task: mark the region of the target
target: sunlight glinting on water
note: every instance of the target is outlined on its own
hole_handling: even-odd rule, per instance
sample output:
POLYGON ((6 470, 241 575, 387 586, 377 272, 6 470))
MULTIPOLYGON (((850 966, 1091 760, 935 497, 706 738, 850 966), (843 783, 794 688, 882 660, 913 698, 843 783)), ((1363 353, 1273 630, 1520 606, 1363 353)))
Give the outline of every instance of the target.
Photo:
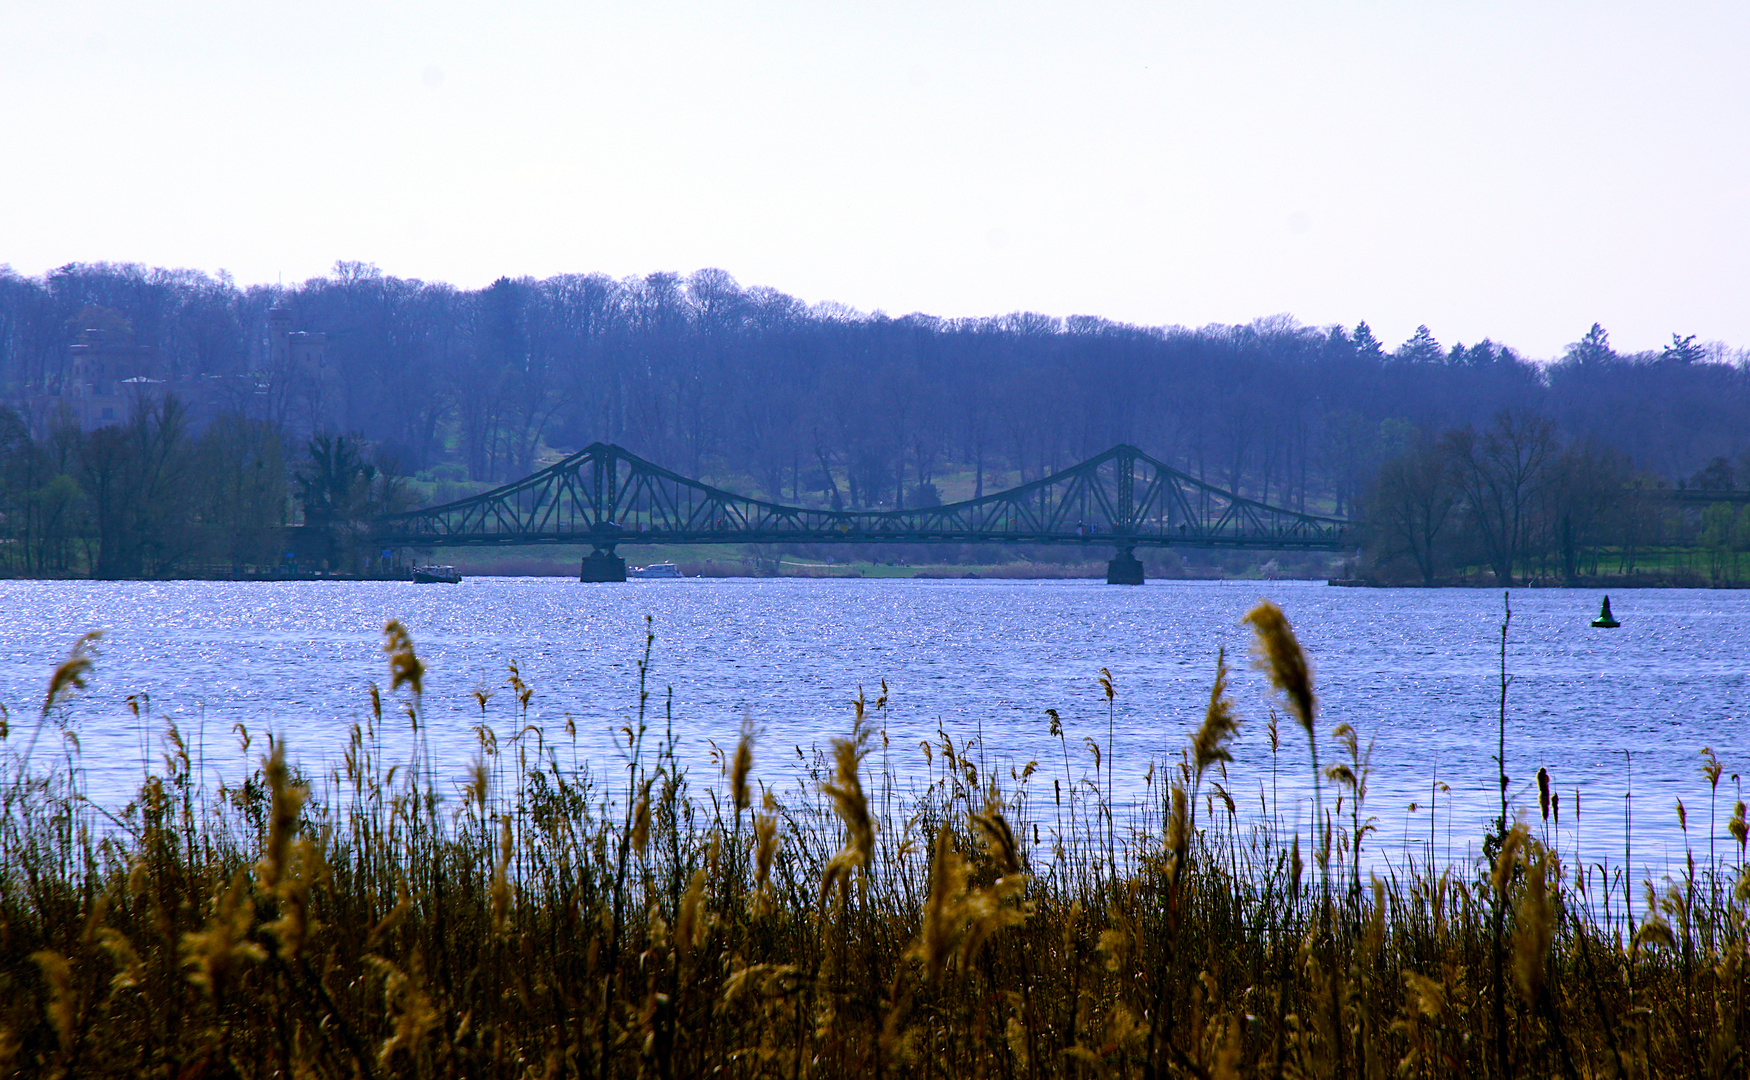
MULTIPOLYGON (((1270 805, 1285 828, 1310 824, 1311 791, 1304 733, 1284 716, 1274 760, 1266 731, 1272 695, 1248 662, 1249 632, 1239 619, 1261 595, 1281 604, 1316 663, 1321 765, 1346 760, 1330 729, 1346 721, 1372 749, 1365 815, 1376 817, 1375 857, 1459 862, 1473 856, 1494 813, 1502 595, 1482 590, 1349 590, 1302 582, 1161 582, 1131 589, 1092 582, 695 580, 588 585, 562 579, 472 579, 456 586, 398 583, 0 582, 0 635, 13 646, 0 671, 0 694, 18 734, 35 721, 48 675, 84 630, 105 630, 92 683, 65 714, 92 800, 125 805, 147 768, 160 769, 165 717, 189 738, 209 784, 240 779, 262 748, 243 754, 235 725, 284 737, 309 775, 337 767, 352 723, 369 716, 368 683, 387 684, 380 630, 389 617, 407 624, 428 670, 423 708, 438 775, 459 778, 476 753, 477 689, 491 692, 484 718, 506 742, 523 725, 506 679, 512 659, 534 690, 527 718, 570 765, 567 714, 577 721, 576 759, 601 774, 618 766, 614 730, 635 715, 645 615, 654 621, 649 712, 653 732, 663 731, 671 686, 673 726, 697 787, 715 780, 709 745, 732 746, 745 711, 760 729, 755 773, 773 785, 795 785, 811 749, 848 730, 859 685, 871 702, 888 681, 887 758, 902 785, 921 785, 928 772, 920 740, 937 740, 938 725, 1011 786, 1009 769, 1037 761, 1031 805, 1050 807, 1052 780, 1093 778, 1089 738, 1106 748, 1109 716, 1096 673, 1108 667, 1116 681, 1110 779, 1120 805, 1145 803, 1149 768, 1175 758, 1201 719, 1219 647, 1227 646, 1242 725, 1226 780, 1243 822, 1263 820, 1270 805), (149 730, 126 707, 129 694, 150 695, 149 730), (1048 707, 1063 716, 1064 741, 1049 736, 1048 707)), ((1711 745, 1724 765, 1714 816, 1716 853, 1737 858, 1725 825, 1750 753, 1744 720, 1750 593, 1639 589, 1612 597, 1622 629, 1592 630, 1597 596, 1558 589, 1515 592, 1508 642, 1507 770, 1515 809, 1537 820, 1536 768, 1547 767, 1561 801, 1551 836, 1572 861, 1621 863, 1632 767, 1632 860, 1655 878, 1680 872, 1686 842, 1706 858, 1711 797, 1699 751, 1711 745), (1688 840, 1676 824, 1676 799, 1688 806, 1688 840)), ((399 704, 385 708, 385 759, 402 761, 412 748, 399 704)))

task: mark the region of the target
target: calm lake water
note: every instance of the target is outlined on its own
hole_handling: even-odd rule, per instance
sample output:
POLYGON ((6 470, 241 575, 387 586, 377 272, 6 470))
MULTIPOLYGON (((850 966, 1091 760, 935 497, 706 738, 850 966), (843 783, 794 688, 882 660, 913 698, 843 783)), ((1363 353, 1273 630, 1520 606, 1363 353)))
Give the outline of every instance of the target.
MULTIPOLYGON (((519 727, 505 674, 513 659, 534 689, 528 719, 562 740, 567 713, 578 723, 577 755, 601 771, 617 763, 611 732, 634 712, 646 614, 654 618, 653 713, 658 731, 669 686, 676 730, 698 781, 711 776, 707 739, 731 746, 745 711, 761 730, 756 774, 793 784, 800 754, 848 729, 859 684, 872 701, 888 681, 890 761, 902 775, 925 772, 919 743, 943 727, 960 743, 982 730, 985 763, 1000 770, 1035 759, 1061 777, 1064 757, 1043 713, 1056 707, 1066 724, 1073 773, 1092 769, 1082 737, 1107 741, 1107 710, 1096 672, 1108 667, 1116 683, 1115 781, 1121 802, 1144 799, 1148 765, 1176 755, 1201 718, 1219 646, 1235 660, 1235 697, 1244 722, 1227 785, 1249 816, 1272 786, 1267 685, 1245 661, 1250 632, 1238 620, 1261 595, 1281 604, 1317 663, 1323 763, 1341 760, 1327 730, 1346 721, 1373 743, 1368 811, 1379 818, 1378 850, 1393 858, 1427 850, 1456 861, 1473 854, 1492 807, 1502 595, 1478 590, 1361 590, 1293 582, 1162 582, 1129 589, 1091 582, 695 580, 586 585, 563 579, 471 579, 456 587, 396 583, 0 582, 0 699, 10 710, 15 741, 35 722, 49 673, 86 629, 105 630, 92 683, 70 711, 93 799, 123 804, 161 748, 126 709, 128 694, 149 693, 152 715, 172 718, 197 746, 208 783, 239 778, 249 765, 232 727, 281 734, 309 773, 337 765, 351 722, 368 714, 368 683, 387 684, 380 630, 391 616, 406 622, 428 667, 424 707, 441 772, 459 777, 475 753, 476 687, 495 690, 486 718, 506 738, 519 727), (1428 815, 1430 784, 1436 778, 1451 786, 1428 815)), ((1690 844, 1706 855, 1709 799, 1699 750, 1712 745, 1723 761, 1716 843, 1736 849, 1725 833, 1737 773, 1750 771, 1746 676, 1750 591, 1635 590, 1612 597, 1621 630, 1591 630, 1597 594, 1547 590, 1515 592, 1508 645, 1508 769, 1516 802, 1537 817, 1536 767, 1547 767, 1562 798, 1562 846, 1590 861, 1622 862, 1624 811, 1632 772, 1634 861, 1659 876, 1683 865, 1674 801, 1689 807, 1690 844)), ((1309 817, 1305 736, 1284 720, 1278 778, 1283 817, 1309 817)), ((385 724, 390 761, 408 745, 403 724, 385 724)))

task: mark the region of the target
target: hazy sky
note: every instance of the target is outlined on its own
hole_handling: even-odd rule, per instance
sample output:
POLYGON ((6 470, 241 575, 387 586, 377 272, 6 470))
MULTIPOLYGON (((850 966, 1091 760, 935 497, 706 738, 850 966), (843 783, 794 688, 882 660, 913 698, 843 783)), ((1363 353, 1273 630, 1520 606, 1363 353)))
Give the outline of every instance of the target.
POLYGON ((897 314, 1085 313, 1145 324, 1236 322, 1285 311, 1313 324, 1366 320, 1392 345, 1426 322, 1444 344, 1490 337, 1550 357, 1599 320, 1621 350, 1659 347, 1674 331, 1750 346, 1750 3, 1453 2, 1107 3, 529 3, 0 0, 0 262, 32 275, 69 261, 106 260, 229 271, 242 283, 303 280, 346 258, 377 263, 386 273, 478 286, 500 276, 725 268, 746 284, 897 314))

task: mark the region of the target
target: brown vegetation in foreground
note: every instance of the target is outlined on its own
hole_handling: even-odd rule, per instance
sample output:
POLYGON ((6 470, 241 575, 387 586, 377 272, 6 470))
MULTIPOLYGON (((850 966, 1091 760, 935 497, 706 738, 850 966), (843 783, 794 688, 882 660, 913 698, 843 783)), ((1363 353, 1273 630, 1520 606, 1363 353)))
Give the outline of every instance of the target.
MULTIPOLYGON (((428 753, 389 765, 378 740, 386 724, 409 723, 421 747, 421 666, 405 629, 389 624, 390 692, 376 691, 342 768, 312 783, 296 773, 279 743, 242 787, 203 793, 176 729, 167 732, 164 768, 118 818, 81 799, 75 758, 45 768, 57 722, 91 662, 86 641, 55 674, 36 729, 9 732, 0 858, 0 1069, 21 1075, 209 1077, 995 1076, 1745 1076, 1745 806, 1730 819, 1737 847, 1642 901, 1623 874, 1573 868, 1535 823, 1504 830, 1476 875, 1414 867, 1364 885, 1357 850, 1366 834, 1366 756, 1346 724, 1326 736, 1343 760, 1322 774, 1337 803, 1317 836, 1282 835, 1273 813, 1242 826, 1223 780, 1236 723, 1220 662, 1203 724, 1161 777, 1159 809, 1123 828, 1112 813, 1109 755, 1088 739, 1093 775, 1073 775, 1067 735, 1063 760, 985 775, 977 749, 946 736, 920 747, 928 777, 905 791, 881 724, 887 699, 857 700, 848 733, 784 794, 761 783, 751 725, 704 790, 682 773, 644 685, 623 734, 624 772, 593 777, 523 719, 533 693, 513 665, 509 685, 519 734, 501 743, 481 718, 481 755, 456 797, 440 798, 428 753)), ((1310 745, 1319 723, 1309 667, 1281 613, 1264 604, 1251 615, 1264 665, 1310 745)))

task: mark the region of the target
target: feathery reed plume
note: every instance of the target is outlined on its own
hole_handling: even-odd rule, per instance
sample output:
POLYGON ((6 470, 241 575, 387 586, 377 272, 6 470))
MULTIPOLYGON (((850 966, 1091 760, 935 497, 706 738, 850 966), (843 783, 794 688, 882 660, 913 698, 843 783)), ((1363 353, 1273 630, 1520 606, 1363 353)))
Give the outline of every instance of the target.
POLYGON ((700 867, 694 873, 684 894, 674 929, 674 941, 679 959, 684 962, 688 961, 696 950, 703 946, 708 927, 709 913, 705 911, 703 903, 708 877, 706 868, 700 867))
POLYGON ((1003 877, 1022 873, 1017 844, 1012 829, 993 798, 983 812, 970 815, 970 821, 984 839, 987 852, 1003 877))
POLYGON ((907 958, 920 960, 924 966, 927 980, 934 981, 940 977, 954 945, 959 913, 966 885, 966 869, 955 845, 951 829, 945 821, 939 828, 929 874, 929 885, 919 935, 905 953, 907 958))
POLYGON ((484 821, 485 809, 489 787, 489 771, 482 751, 477 749, 468 769, 468 778, 463 786, 464 803, 472 805, 480 818, 484 821))
POLYGON ((648 851, 651 821, 651 814, 649 790, 654 778, 645 781, 633 811, 630 839, 634 851, 641 860, 645 858, 648 851))
POLYGON ((983 813, 970 815, 971 824, 983 836, 988 854, 1001 874, 988 888, 974 890, 968 894, 965 904, 969 924, 962 950, 963 966, 970 964, 985 940, 997 930, 1024 922, 1029 914, 1029 908, 1006 903, 1020 897, 1024 890, 1026 880, 1013 830, 1000 810, 994 783, 983 813))
POLYGON ((1181 781, 1175 777, 1171 785, 1171 807, 1167 819, 1165 837, 1167 851, 1172 860, 1167 871, 1170 884, 1176 883, 1188 853, 1190 834, 1187 791, 1181 781))
POLYGON ((280 942, 278 952, 282 959, 294 962, 301 954, 302 946, 310 930, 309 907, 309 893, 311 882, 325 871, 318 846, 308 839, 301 839, 291 846, 289 858, 281 872, 275 894, 279 899, 280 917, 262 927, 280 942))
POLYGON ((1227 744, 1240 725, 1234 713, 1232 700, 1227 695, 1230 672, 1225 662, 1225 647, 1218 649, 1218 664, 1203 722, 1192 740, 1193 761, 1196 778, 1199 783, 1206 769, 1219 762, 1232 762, 1232 755, 1227 744))
POLYGON ((1283 694, 1295 717, 1310 736, 1314 733, 1316 701, 1312 685, 1311 665, 1283 612, 1270 600, 1259 601, 1244 617, 1243 621, 1251 624, 1255 632, 1255 656, 1258 667, 1265 672, 1275 688, 1283 694))
POLYGON ((1669 924, 1656 910, 1649 909, 1645 919, 1634 933, 1630 947, 1631 956, 1637 955, 1643 948, 1661 948, 1674 953, 1677 949, 1677 943, 1669 924))
POLYGON ((1316 699, 1312 684, 1311 664, 1281 609, 1270 600, 1262 600, 1242 618, 1254 628, 1254 661, 1286 700, 1292 713, 1308 735, 1315 801, 1315 831, 1321 820, 1325 822, 1325 841, 1315 852, 1320 868, 1321 910, 1327 907, 1330 898, 1329 865, 1329 820, 1323 811, 1321 775, 1318 763, 1315 727, 1316 699))
POLYGON ((1546 768, 1540 766, 1536 775, 1539 797, 1540 812, 1542 820, 1547 823, 1550 819, 1551 811, 1551 791, 1550 778, 1546 768))
POLYGON ((138 987, 142 984, 146 976, 143 962, 137 951, 125 935, 112 927, 104 926, 97 931, 98 944, 111 958, 118 969, 110 984, 112 993, 124 989, 138 987))
POLYGON ((415 697, 422 696, 424 665, 416 656, 411 635, 399 620, 391 619, 385 624, 383 651, 388 655, 391 678, 391 690, 398 690, 404 685, 409 685, 415 697))
POLYGON ((514 850, 513 833, 509 815, 502 817, 497 858, 489 887, 493 916, 494 931, 501 934, 505 932, 510 904, 510 887, 507 870, 514 850))
POLYGON ((1023 880, 1019 873, 999 878, 990 888, 968 889, 960 905, 960 918, 965 927, 958 953, 958 962, 962 971, 969 970, 984 942, 995 932, 1006 927, 1020 924, 1026 920, 1026 911, 1004 902, 1020 893, 1023 880))
POLYGON ((863 726, 861 697, 858 699, 858 716, 849 738, 835 738, 832 744, 836 769, 834 781, 823 781, 822 789, 831 799, 835 810, 846 826, 847 842, 828 863, 822 877, 821 898, 824 903, 836 883, 842 903, 847 897, 852 870, 865 871, 873 851, 875 831, 859 776, 859 767, 867 749, 868 730, 863 726))
MULTIPOLYGON (((1117 860, 1115 836, 1115 823, 1112 812, 1113 802, 1113 768, 1115 761, 1109 760, 1107 765, 1104 815, 1107 821, 1107 857, 1112 873, 1117 875, 1117 860)), ((1109 669, 1102 667, 1099 673, 1099 680, 1108 704, 1108 723, 1107 758, 1111 758, 1115 735, 1115 685, 1109 669)), ((1100 753, 1097 745, 1089 738, 1088 743, 1095 749, 1095 769, 1097 782, 1100 764, 1100 753)))
POLYGON ((1746 842, 1750 837, 1750 824, 1746 817, 1746 803, 1740 800, 1735 803, 1733 815, 1728 824, 1728 832, 1739 843, 1741 859, 1745 856, 1746 842))
POLYGON ((730 772, 731 794, 738 821, 741 811, 748 809, 751 804, 751 797, 748 781, 753 762, 754 727, 750 711, 744 710, 740 734, 733 758, 730 772))
MULTIPOLYGON (((1325 768, 1324 773, 1326 778, 1338 783, 1340 787, 1352 789, 1358 784, 1358 778, 1353 769, 1347 764, 1340 763, 1325 768)), ((1339 813, 1341 808, 1339 804, 1339 813)))
POLYGON ((1367 967, 1373 965, 1381 954, 1386 938, 1386 916, 1388 908, 1387 894, 1385 886, 1378 876, 1370 873, 1373 903, 1362 939, 1363 953, 1367 967))
POLYGON ((763 908, 768 899, 770 871, 777 850, 778 804, 768 789, 763 794, 763 812, 754 815, 755 845, 755 878, 756 904, 763 908))
POLYGON ((521 711, 526 715, 534 690, 521 676, 518 663, 513 659, 509 663, 509 674, 506 686, 512 689, 521 711))
POLYGON ((262 857, 256 865, 257 881, 264 893, 277 899, 281 917, 263 927, 280 941, 279 954, 287 960, 297 959, 308 931, 308 869, 318 858, 315 846, 308 841, 293 842, 308 791, 304 786, 293 784, 285 760, 285 740, 275 739, 272 754, 263 759, 263 771, 271 793, 271 806, 267 834, 262 857))
POLYGON ((67 695, 86 687, 86 677, 93 666, 95 658, 94 651, 103 634, 102 630, 93 630, 80 637, 71 648, 67 657, 53 672, 42 706, 42 712, 45 716, 67 695))
POLYGON ((72 984, 72 972, 70 963, 63 955, 52 950, 38 950, 28 957, 40 970, 49 988, 49 1000, 44 1010, 64 1055, 70 1052, 76 1031, 77 993, 72 984))
POLYGON ((1710 788, 1716 788, 1723 771, 1723 767, 1711 747, 1704 747, 1700 754, 1707 759, 1701 769, 1710 782, 1710 788))
POLYGON ((190 969, 189 980, 216 999, 222 998, 231 974, 245 962, 258 962, 266 958, 266 951, 248 937, 255 918, 254 904, 247 887, 243 869, 239 868, 227 890, 216 900, 215 909, 204 930, 183 934, 181 946, 184 966, 190 969))
POLYGON ((1532 842, 1527 842, 1524 857, 1526 865, 1526 883, 1516 907, 1514 946, 1515 975, 1521 992, 1527 1002, 1535 1004, 1544 979, 1547 958, 1554 935, 1555 911, 1549 895, 1547 877, 1553 855, 1532 842))
POLYGON ((391 1067, 396 1050, 406 1050, 411 1056, 428 1033, 442 1022, 442 1017, 425 988, 422 955, 416 950, 411 957, 406 971, 381 956, 366 955, 365 962, 384 976, 384 1006, 393 1033, 380 1046, 376 1063, 385 1068, 391 1067))
POLYGON ((1521 847, 1528 839, 1528 831, 1522 822, 1515 824, 1505 837, 1496 857, 1491 873, 1491 884, 1496 893, 1505 900, 1507 886, 1511 879, 1513 866, 1521 847))
POLYGON ((265 889, 274 890, 286 868, 287 853, 308 793, 306 788, 292 783, 285 761, 285 740, 276 739, 272 754, 263 759, 263 769, 272 797, 268 832, 262 859, 257 867, 258 879, 265 889))

